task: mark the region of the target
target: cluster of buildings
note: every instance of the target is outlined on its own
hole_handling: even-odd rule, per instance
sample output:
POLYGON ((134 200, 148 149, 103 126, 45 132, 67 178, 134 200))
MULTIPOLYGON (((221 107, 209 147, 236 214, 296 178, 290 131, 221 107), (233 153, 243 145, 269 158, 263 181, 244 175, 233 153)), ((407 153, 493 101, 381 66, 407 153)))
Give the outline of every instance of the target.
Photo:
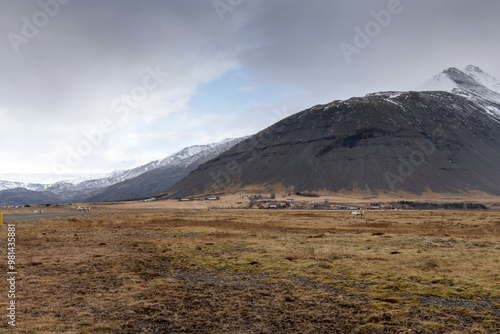
POLYGON ((272 195, 263 195, 260 194, 256 195, 241 195, 241 198, 244 199, 256 200, 257 199, 272 199, 275 197, 272 195))
POLYGON ((220 196, 209 196, 211 197, 207 197, 189 198, 182 198, 178 200, 180 201, 213 201, 220 200, 220 196))
POLYGON ((274 209, 287 208, 309 210, 359 210, 361 207, 341 206, 337 206, 330 204, 329 198, 322 201, 301 201, 291 198, 289 198, 283 201, 271 201, 269 202, 265 201, 261 203, 260 208, 265 209, 274 209))
POLYGON ((337 206, 324 205, 317 204, 315 205, 298 205, 294 208, 296 209, 311 210, 360 210, 360 207, 337 206))

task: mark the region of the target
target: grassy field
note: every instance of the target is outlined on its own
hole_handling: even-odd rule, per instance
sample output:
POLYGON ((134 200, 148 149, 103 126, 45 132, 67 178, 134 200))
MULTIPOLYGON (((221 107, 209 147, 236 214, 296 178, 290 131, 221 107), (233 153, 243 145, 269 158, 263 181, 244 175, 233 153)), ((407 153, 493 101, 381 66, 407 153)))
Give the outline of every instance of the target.
MULTIPOLYGON (((369 211, 365 218, 353 219, 348 212, 330 211, 216 210, 173 211, 168 212, 77 217, 16 223, 17 271, 17 333, 382 333, 494 333, 500 331, 500 211, 369 211)), ((7 324, 7 280, 0 280, 1 333, 13 332, 7 324)), ((4 225, 1 232, 4 254, 7 237, 4 225)), ((6 254, 0 266, 4 273, 8 272, 6 254)))

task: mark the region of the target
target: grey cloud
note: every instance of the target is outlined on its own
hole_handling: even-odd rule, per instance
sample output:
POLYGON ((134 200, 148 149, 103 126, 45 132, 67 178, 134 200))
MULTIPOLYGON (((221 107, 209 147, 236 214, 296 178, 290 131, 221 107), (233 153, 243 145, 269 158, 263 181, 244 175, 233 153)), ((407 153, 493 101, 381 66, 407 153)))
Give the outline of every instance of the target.
MULTIPOLYGON (((211 80, 234 66, 248 69, 251 86, 288 86, 300 93, 281 102, 272 101, 273 106, 283 106, 294 112, 315 104, 381 90, 410 90, 446 67, 476 64, 493 75, 500 76, 499 51, 500 24, 498 18, 500 2, 492 0, 475 1, 471 0, 414 1, 400 0, 402 11, 392 16, 391 22, 347 63, 340 47, 341 42, 353 44, 355 26, 361 29, 374 18, 371 12, 387 9, 392 0, 361 1, 345 0, 330 1, 316 0, 245 0, 224 14, 224 19, 220 20, 211 0, 134 1, 130 0, 72 0, 66 5, 61 5, 57 14, 26 44, 19 45, 19 52, 15 53, 8 37, 9 32, 21 33, 23 16, 29 19, 41 8, 37 1, 2 1, 0 51, 0 118, 39 124, 40 140, 58 143, 75 134, 70 140, 77 141, 80 123, 87 126, 96 122, 109 112, 110 103, 139 83, 145 72, 145 67, 158 65, 171 75, 154 100, 156 110, 168 109, 169 101, 161 101, 162 94, 167 98, 178 91, 185 92, 185 99, 207 80, 211 80)), ((261 122, 251 120, 269 111, 264 106, 241 117, 248 122, 238 125, 238 117, 227 127, 260 130, 261 122)), ((11 132, 13 136, 0 138, 24 143, 26 134, 21 126, 11 132)), ((175 131, 173 124, 169 124, 169 131, 175 131)), ((28 134, 36 140, 36 132, 28 134)), ((18 159, 27 159, 19 152, 18 159)), ((39 0, 45 3, 58 0, 39 0)), ((224 100, 224 91, 219 98, 224 100)))

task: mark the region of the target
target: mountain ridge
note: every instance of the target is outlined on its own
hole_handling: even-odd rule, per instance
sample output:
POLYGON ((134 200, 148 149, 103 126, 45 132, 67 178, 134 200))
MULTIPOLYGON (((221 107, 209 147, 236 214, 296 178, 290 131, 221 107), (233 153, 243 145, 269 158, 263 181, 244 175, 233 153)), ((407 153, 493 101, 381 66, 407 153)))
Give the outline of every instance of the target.
POLYGON ((203 150, 180 161, 176 164, 165 165, 121 182, 115 184, 107 188, 101 193, 89 198, 91 202, 132 200, 141 199, 154 196, 169 188, 187 175, 201 164, 215 157, 231 148, 231 147, 245 139, 246 137, 231 139, 225 140, 217 144, 213 144, 203 150))
MULTIPOLYGON (((241 138, 228 138, 218 143, 214 143, 203 145, 194 145, 187 147, 164 158, 127 170, 116 171, 106 174, 99 178, 86 180, 80 182, 63 180, 50 184, 34 183, 25 183, 19 180, 23 175, 17 175, 19 181, 4 181, 0 180, 0 187, 4 186, 4 189, 0 191, 0 205, 17 205, 45 203, 49 200, 54 203, 73 202, 86 202, 97 196, 101 195, 106 189, 116 184, 132 179, 149 172, 166 167, 176 168, 176 172, 181 176, 185 176, 183 170, 193 163, 190 159, 199 155, 205 155, 212 151, 213 152, 219 154, 226 148, 230 147, 232 143, 237 142, 241 138)), ((46 179, 54 179, 54 175, 47 175, 46 179)), ((83 175, 74 175, 77 179, 83 177, 83 175)), ((30 182, 34 181, 32 177, 28 175, 30 182)))

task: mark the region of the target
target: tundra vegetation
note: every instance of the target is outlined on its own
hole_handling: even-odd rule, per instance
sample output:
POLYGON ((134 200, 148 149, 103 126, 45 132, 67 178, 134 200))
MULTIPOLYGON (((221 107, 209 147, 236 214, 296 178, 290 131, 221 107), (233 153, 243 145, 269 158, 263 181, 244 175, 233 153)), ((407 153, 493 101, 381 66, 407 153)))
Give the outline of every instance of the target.
MULTIPOLYGON (((500 331, 500 211, 368 211, 364 219, 354 219, 345 211, 254 210, 174 210, 166 212, 113 214, 16 222, 18 286, 17 333, 297 333, 408 333, 491 333, 500 331)), ((7 280, 0 280, 0 291, 7 291, 7 280)), ((6 310, 7 298, 0 298, 0 308, 6 310)), ((12 331, 3 320, 0 332, 12 331)), ((7 272, 6 261, 2 261, 2 272, 7 272)))

